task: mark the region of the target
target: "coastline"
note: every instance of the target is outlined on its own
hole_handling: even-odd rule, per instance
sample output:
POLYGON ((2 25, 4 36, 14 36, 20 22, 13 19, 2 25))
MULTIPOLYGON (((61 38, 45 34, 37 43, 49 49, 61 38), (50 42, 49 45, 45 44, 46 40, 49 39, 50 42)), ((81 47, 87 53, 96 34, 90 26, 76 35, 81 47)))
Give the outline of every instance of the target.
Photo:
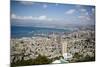
MULTIPOLYGON (((95 56, 95 41, 94 37, 95 39, 94 31, 88 30, 86 31, 81 31, 70 33, 66 35, 62 35, 54 34, 50 35, 47 37, 39 37, 41 36, 35 37, 30 37, 16 38, 12 38, 11 41, 11 60, 13 60, 14 56, 12 55, 20 54, 18 55, 20 56, 18 57, 20 58, 16 58, 16 60, 11 62, 15 62, 19 59, 20 61, 22 59, 21 57, 23 57, 25 55, 24 60, 35 59, 40 53, 40 55, 48 57, 50 59, 54 58, 59 57, 62 57, 64 53, 70 53, 74 58, 74 54, 78 53, 82 55, 80 55, 79 56, 83 55, 82 56, 84 57, 88 55, 92 57, 95 56), (21 54, 23 53, 23 49, 24 50, 24 54, 22 54, 24 55, 20 55, 21 54), (90 41, 89 43, 87 40, 88 38, 90 41), (14 50, 12 49, 13 47, 14 49, 14 50)), ((69 62, 77 62, 78 59, 72 58, 68 59, 69 62)), ((57 58, 59 59, 61 58, 57 58)))

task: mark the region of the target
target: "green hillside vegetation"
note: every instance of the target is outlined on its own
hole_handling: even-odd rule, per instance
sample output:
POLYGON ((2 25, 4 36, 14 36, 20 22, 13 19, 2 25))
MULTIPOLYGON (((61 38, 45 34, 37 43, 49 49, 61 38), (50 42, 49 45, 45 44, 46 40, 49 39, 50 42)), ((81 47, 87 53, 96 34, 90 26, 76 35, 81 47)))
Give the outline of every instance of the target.
POLYGON ((45 56, 37 55, 39 56, 35 59, 24 60, 18 61, 14 63, 11 63, 11 67, 21 66, 32 65, 40 65, 45 64, 49 64, 53 61, 50 59, 49 59, 45 56))

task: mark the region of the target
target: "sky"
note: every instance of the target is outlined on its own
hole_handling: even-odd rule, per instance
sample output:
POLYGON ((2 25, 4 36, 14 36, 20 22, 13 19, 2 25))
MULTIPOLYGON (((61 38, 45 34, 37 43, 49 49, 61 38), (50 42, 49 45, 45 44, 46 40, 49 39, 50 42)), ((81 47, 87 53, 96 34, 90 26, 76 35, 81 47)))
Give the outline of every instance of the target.
POLYGON ((48 27, 65 26, 69 24, 74 24, 78 25, 83 24, 85 25, 90 24, 95 24, 95 8, 94 6, 78 5, 67 4, 53 3, 40 2, 24 1, 11 1, 11 25, 16 25, 20 26, 18 25, 27 26, 43 26, 48 27))

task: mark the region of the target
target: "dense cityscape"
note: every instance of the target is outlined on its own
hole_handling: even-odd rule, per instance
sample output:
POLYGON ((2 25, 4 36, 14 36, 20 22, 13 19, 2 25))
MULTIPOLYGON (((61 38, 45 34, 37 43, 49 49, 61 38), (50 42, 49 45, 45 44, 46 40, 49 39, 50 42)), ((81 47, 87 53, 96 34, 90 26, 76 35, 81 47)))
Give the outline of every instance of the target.
POLYGON ((95 61, 95 6, 83 5, 73 4, 69 4, 51 3, 42 2, 24 1, 11 1, 11 40, 10 44, 11 48, 11 55, 10 53, 11 65, 12 67, 19 66, 35 65, 50 64, 60 64, 65 63, 84 62, 95 61))
MULTIPOLYGON (((79 62, 90 61, 94 61, 95 59, 95 34, 94 30, 90 30, 86 29, 88 30, 75 31, 70 33, 65 33, 62 35, 55 33, 52 34, 45 37, 46 36, 42 37, 44 36, 40 37, 42 36, 32 37, 28 37, 16 38, 12 38, 11 41, 11 63, 17 63, 15 62, 24 60, 26 61, 32 59, 36 59, 39 55, 47 57, 48 59, 52 59, 51 63, 52 63, 57 60, 61 60, 60 59, 65 57, 63 56, 66 52, 68 56, 69 55, 72 56, 68 58, 67 56, 67 59, 64 60, 68 61, 65 63, 72 62, 79 62)), ((34 66, 34 63, 33 64, 34 66)))

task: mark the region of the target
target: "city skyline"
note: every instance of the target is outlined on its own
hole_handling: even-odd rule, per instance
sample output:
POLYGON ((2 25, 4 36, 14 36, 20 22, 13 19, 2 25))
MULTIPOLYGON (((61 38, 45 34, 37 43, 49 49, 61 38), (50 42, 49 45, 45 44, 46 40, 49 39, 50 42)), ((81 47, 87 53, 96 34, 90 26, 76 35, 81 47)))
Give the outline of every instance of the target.
POLYGON ((95 6, 70 4, 51 3, 43 2, 22 1, 11 1, 11 39, 10 44, 11 48, 11 55, 10 53, 11 59, 11 66, 13 67, 18 66, 35 65, 50 64, 61 63, 59 64, 67 63, 84 62, 95 61, 95 6))

